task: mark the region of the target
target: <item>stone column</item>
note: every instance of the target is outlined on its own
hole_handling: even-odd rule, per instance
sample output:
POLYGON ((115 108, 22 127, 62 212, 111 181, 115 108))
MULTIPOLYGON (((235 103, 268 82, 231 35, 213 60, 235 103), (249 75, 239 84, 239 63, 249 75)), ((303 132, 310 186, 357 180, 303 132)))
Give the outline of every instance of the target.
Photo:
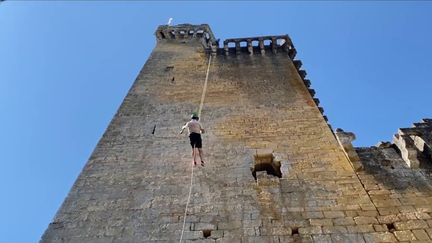
POLYGON ((248 39, 247 41, 247 45, 248 51, 250 55, 253 55, 253 51, 252 40, 248 39))
POLYGON ((284 37, 285 43, 283 44, 283 48, 288 54, 289 50, 289 42, 287 36, 285 39, 284 37))
POLYGON ((265 54, 264 40, 260 38, 259 41, 259 47, 262 55, 265 54))
POLYGON ((223 46, 225 53, 225 55, 228 56, 229 54, 229 50, 228 43, 224 41, 224 48, 223 46))
POLYGON ((402 159, 404 160, 408 167, 413 168, 418 168, 420 163, 417 157, 418 157, 418 151, 414 144, 414 142, 409 135, 402 134, 404 133, 400 131, 399 132, 399 133, 394 135, 393 139, 393 143, 397 146, 400 152, 402 159))
POLYGON ((235 44, 236 54, 240 54, 241 49, 240 42, 239 41, 235 41, 235 44))
POLYGON ((275 53, 277 52, 277 45, 276 38, 272 37, 271 42, 271 44, 272 52, 275 53))

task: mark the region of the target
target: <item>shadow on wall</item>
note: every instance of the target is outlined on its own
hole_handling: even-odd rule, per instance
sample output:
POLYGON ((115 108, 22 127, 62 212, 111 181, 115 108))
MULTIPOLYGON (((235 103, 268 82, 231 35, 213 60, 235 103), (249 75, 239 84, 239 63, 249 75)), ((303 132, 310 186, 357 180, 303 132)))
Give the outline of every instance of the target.
MULTIPOLYGON (((363 166, 363 171, 358 171, 359 176, 366 175, 372 175, 376 182, 377 187, 382 184, 387 189, 392 189, 399 192, 412 191, 428 192, 432 194, 432 164, 424 158, 420 158, 420 167, 416 169, 409 168, 401 157, 395 145, 389 145, 391 146, 379 147, 373 146, 369 148, 356 148, 356 152, 360 158, 360 162, 363 166)), ((373 189, 374 185, 365 185, 365 189, 368 190, 368 186, 373 189)), ((362 179, 362 184, 367 184, 362 179)))

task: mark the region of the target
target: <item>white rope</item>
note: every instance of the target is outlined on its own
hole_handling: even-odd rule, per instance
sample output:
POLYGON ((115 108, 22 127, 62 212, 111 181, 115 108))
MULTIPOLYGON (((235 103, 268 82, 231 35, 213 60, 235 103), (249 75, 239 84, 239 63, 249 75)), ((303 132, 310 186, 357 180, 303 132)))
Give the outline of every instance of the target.
POLYGON ((181 242, 183 237, 185 224, 186 223, 186 219, 188 208, 189 203, 190 201, 192 189, 193 183, 194 168, 195 158, 195 147, 194 145, 193 151, 193 155, 194 163, 191 163, 192 167, 191 174, 190 187, 188 197, 184 214, 183 226, 182 228, 180 240, 179 242, 181 242))
POLYGON ((205 80, 202 94, 201 99, 201 100, 198 112, 198 117, 201 117, 201 113, 203 106, 206 92, 207 88, 208 79, 210 67, 212 55, 209 55, 208 67, 207 68, 206 76, 205 80))
MULTIPOLYGON (((185 209, 184 216, 183 224, 181 234, 180 240, 179 242, 181 243, 183 237, 185 224, 186 222, 187 213, 192 191, 194 170, 194 169, 196 150, 194 145, 193 151, 193 155, 194 163, 192 163, 191 176, 189 192, 185 209)), ((202 94, 198 113, 198 117, 201 117, 201 113, 207 88, 208 79, 211 61, 211 56, 210 54, 209 58, 204 85, 202 94)))

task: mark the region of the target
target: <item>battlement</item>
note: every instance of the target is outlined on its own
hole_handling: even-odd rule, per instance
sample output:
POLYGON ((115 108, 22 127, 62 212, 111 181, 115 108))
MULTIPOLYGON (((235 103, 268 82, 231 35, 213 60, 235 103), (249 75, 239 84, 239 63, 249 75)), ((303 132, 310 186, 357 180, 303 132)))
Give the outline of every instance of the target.
MULTIPOLYGON (((220 41, 216 39, 209 25, 205 24, 198 25, 186 24, 174 25, 176 26, 164 25, 159 26, 155 32, 158 41, 173 40, 184 42, 185 40, 196 39, 201 40, 204 50, 212 55, 237 56, 243 55, 247 56, 271 54, 286 53, 292 61, 299 75, 303 81, 318 108, 326 122, 328 122, 328 118, 324 114, 324 109, 319 106, 320 101, 315 97, 316 91, 312 89, 310 80, 306 78, 307 72, 301 68, 303 64, 301 60, 295 60, 297 52, 291 39, 287 34, 283 35, 276 35, 238 38, 230 38, 223 41, 223 46, 220 48, 220 41)), ((333 130, 329 124, 328 124, 331 130, 333 130)))
POLYGON ((226 39, 223 43, 223 53, 226 55, 231 55, 229 54, 238 55, 244 53, 251 55, 258 54, 264 54, 267 52, 275 53, 280 52, 287 52, 291 59, 294 59, 297 53, 291 40, 288 35, 277 35, 275 36, 264 36, 256 37, 236 38, 226 39))
MULTIPOLYGON (((301 60, 297 60, 295 59, 297 52, 291 39, 288 35, 275 35, 273 36, 245 37, 243 38, 230 38, 223 41, 223 48, 217 48, 217 55, 234 56, 239 56, 244 55, 248 56, 259 55, 264 55, 270 53, 272 54, 283 53, 287 54, 292 61, 296 69, 298 74, 307 88, 315 103, 332 132, 334 130, 328 122, 328 118, 324 114, 324 108, 319 106, 320 102, 318 98, 315 97, 316 92, 311 87, 311 81, 306 78, 307 72, 301 68, 303 64, 301 60)), ((214 51, 211 52, 215 55, 214 51)))
POLYGON ((402 157, 409 167, 414 168, 418 168, 422 160, 432 161, 432 119, 422 119, 422 122, 418 123, 414 123, 411 128, 400 128, 397 134, 394 134, 393 141, 400 151, 402 157))
POLYGON ((178 40, 183 41, 189 39, 198 39, 203 41, 203 46, 205 50, 214 54, 231 55, 250 54, 248 55, 271 53, 286 52, 292 60, 296 57, 297 52, 289 36, 287 35, 263 36, 239 38, 232 38, 224 40, 222 48, 219 45, 219 40, 216 39, 209 25, 205 24, 198 25, 186 24, 180 24, 175 26, 167 25, 160 25, 155 32, 156 37, 158 41, 169 40, 178 40))
POLYGON ((165 25, 160 25, 155 32, 156 37, 158 41, 169 40, 178 40, 183 41, 189 39, 196 39, 201 40, 204 48, 211 51, 216 52, 217 46, 217 41, 214 36, 211 30, 209 25, 205 24, 198 25, 186 24, 180 24, 175 26, 165 25))

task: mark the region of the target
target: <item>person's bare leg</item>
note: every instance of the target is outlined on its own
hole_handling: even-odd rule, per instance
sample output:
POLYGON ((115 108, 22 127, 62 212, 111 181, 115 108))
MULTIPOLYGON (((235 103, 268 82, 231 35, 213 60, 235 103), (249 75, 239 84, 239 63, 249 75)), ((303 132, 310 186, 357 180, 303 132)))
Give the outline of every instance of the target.
POLYGON ((199 156, 201 161, 201 165, 204 166, 204 163, 203 152, 202 148, 198 148, 199 156))
POLYGON ((197 163, 196 161, 198 153, 197 155, 197 150, 194 146, 192 149, 192 152, 193 162, 195 166, 197 163))

